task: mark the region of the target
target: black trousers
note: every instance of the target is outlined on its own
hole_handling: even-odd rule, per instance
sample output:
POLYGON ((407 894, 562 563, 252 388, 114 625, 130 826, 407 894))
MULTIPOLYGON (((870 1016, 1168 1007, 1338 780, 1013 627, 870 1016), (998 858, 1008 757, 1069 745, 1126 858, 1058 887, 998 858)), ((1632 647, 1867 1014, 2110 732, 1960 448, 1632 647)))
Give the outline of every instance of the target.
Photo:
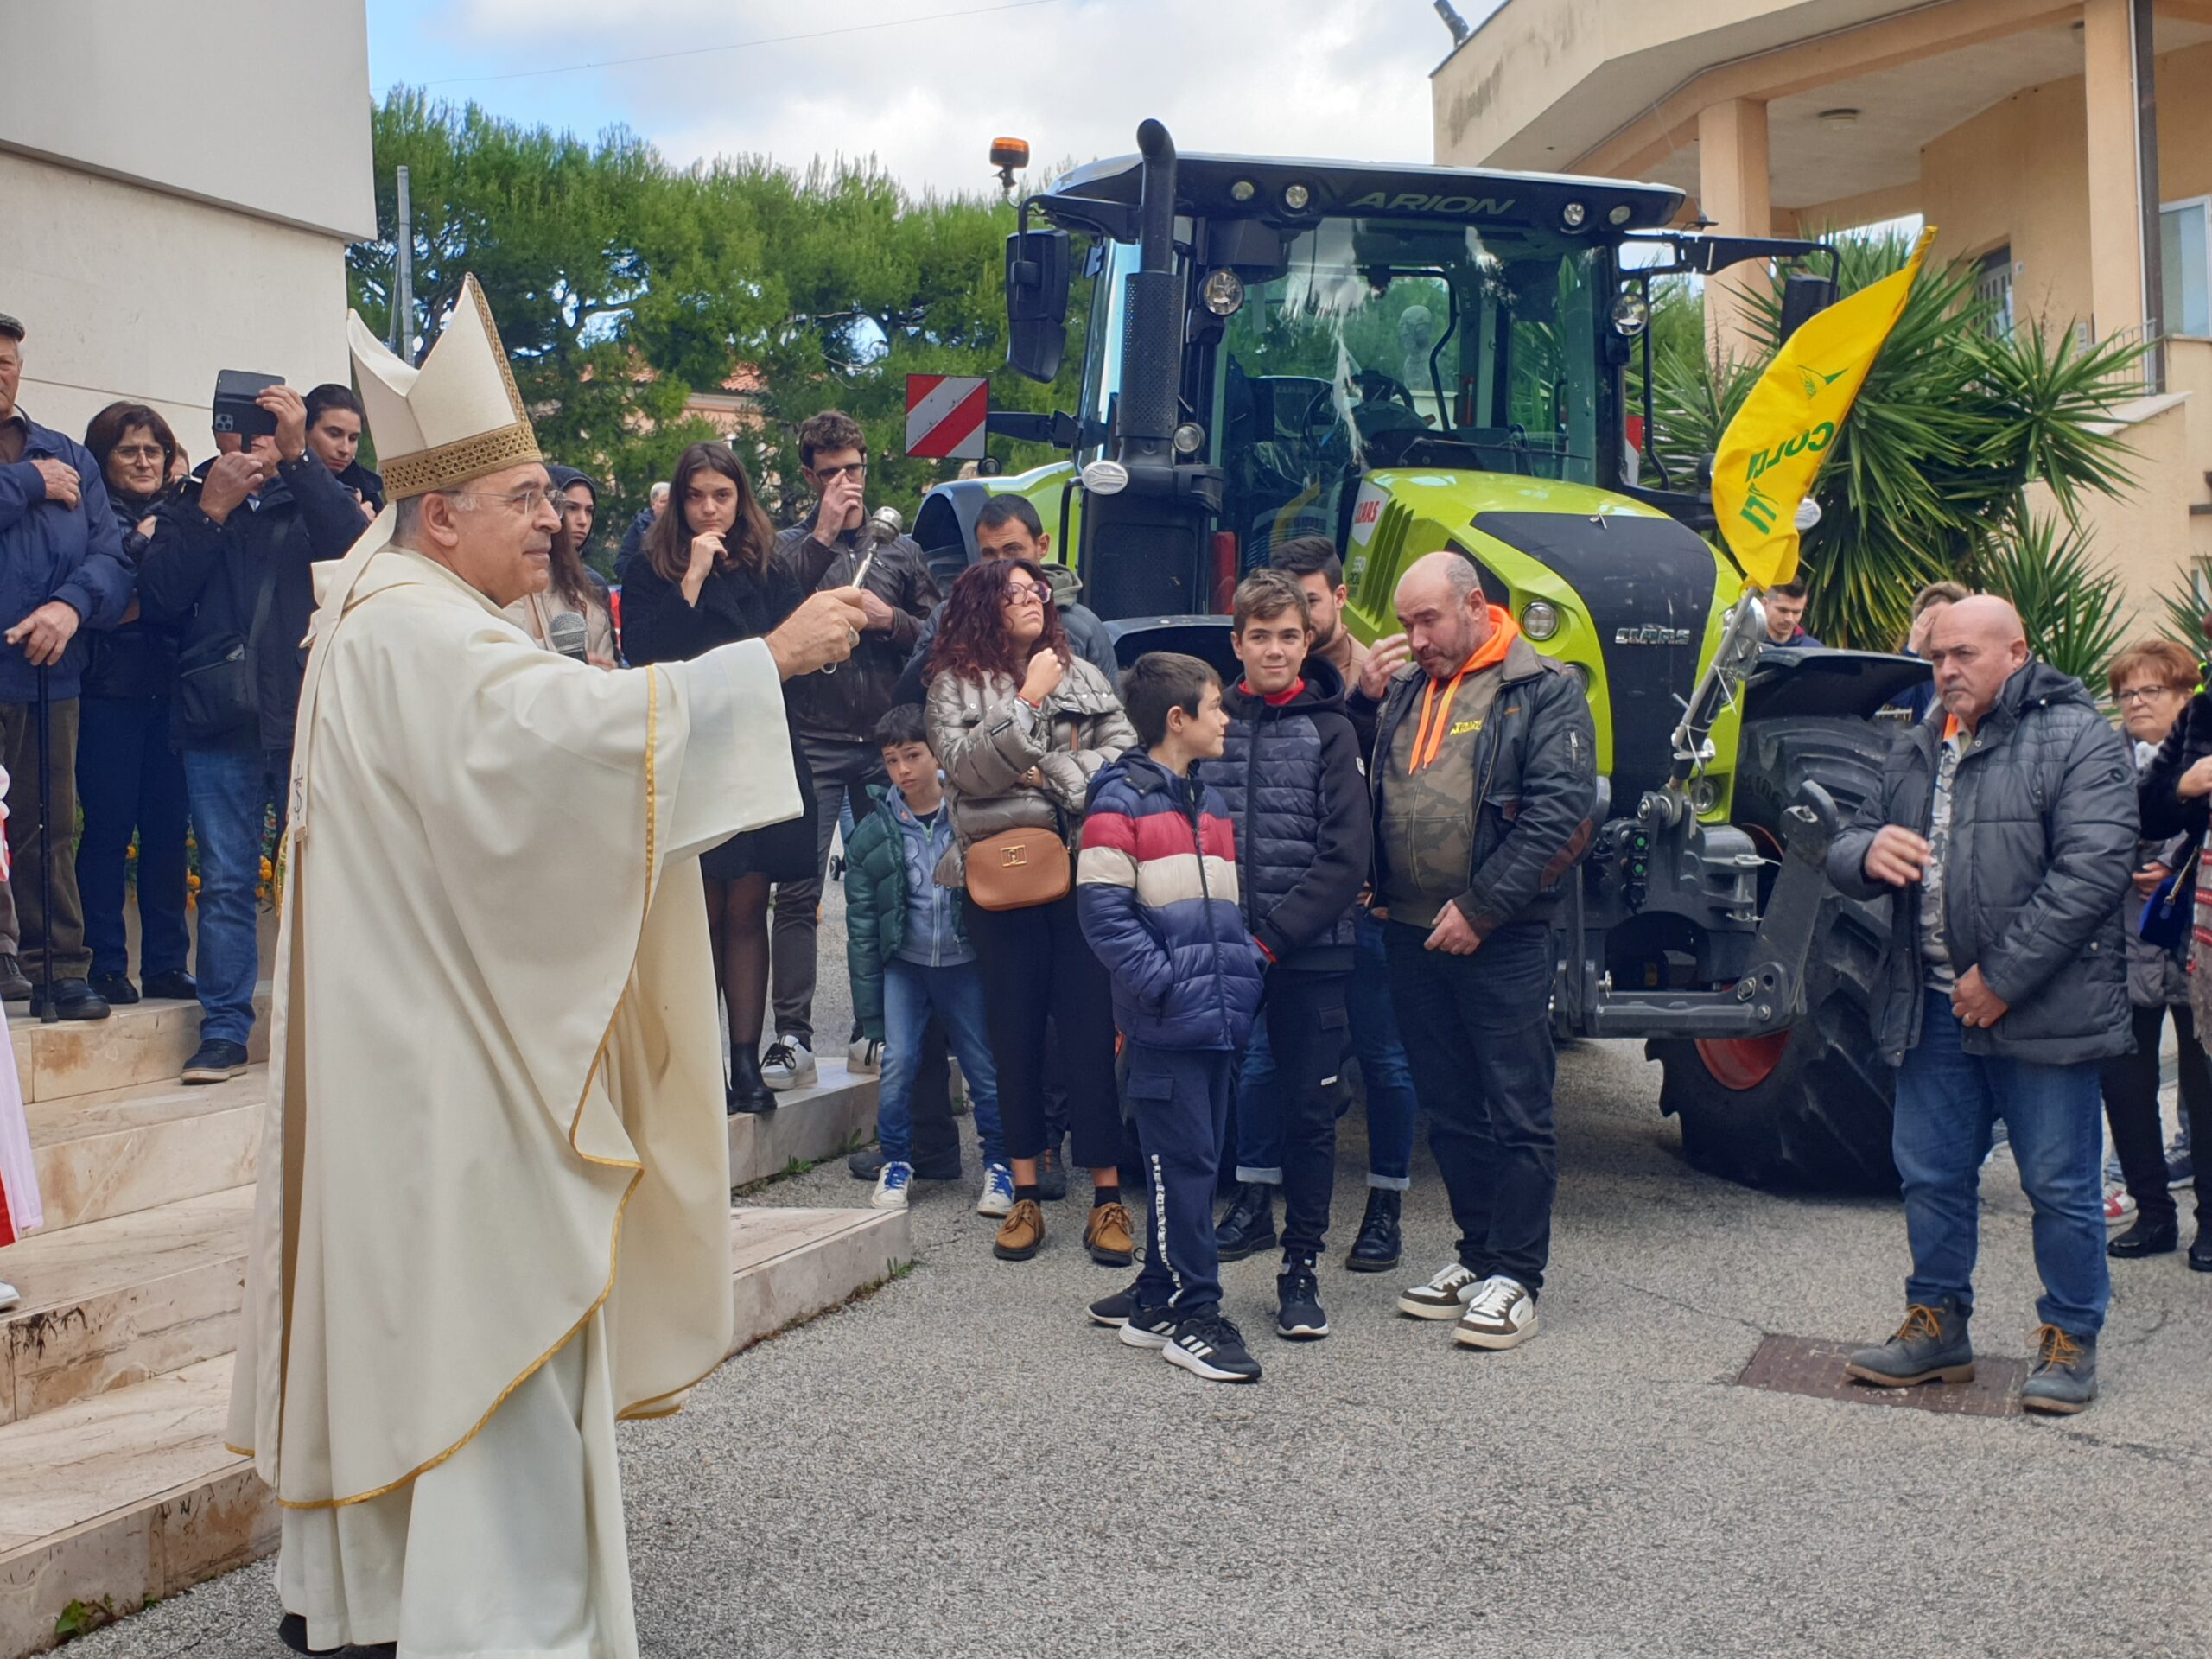
POLYGON ((1431 1143, 1460 1233, 1459 1260, 1478 1275, 1506 1274, 1535 1294, 1544 1277, 1557 1179, 1554 1099, 1556 1059, 1547 1013, 1552 981, 1549 929, 1541 925, 1509 925, 1491 934, 1472 956, 1426 950, 1428 929, 1393 922, 1387 926, 1386 948, 1392 995, 1418 1100, 1431 1120, 1431 1143))
MULTIPOLYGON (((2179 1092, 2183 1120, 2189 1127, 2192 1150, 2205 1144, 2199 1136, 2212 1127, 2212 1070, 2195 1028, 2192 1010, 2187 1006, 2133 1007, 2131 1020, 2137 1052, 2106 1062, 2101 1077, 2107 1118, 2127 1192, 2136 1200, 2139 1218, 2154 1225, 2176 1224, 2179 1208, 2168 1185, 2159 1100, 2160 1041, 2166 1018, 2173 1019, 2177 1039, 2179 1092)), ((2212 1206, 2202 1179, 2198 1180, 2196 1214, 2199 1227, 2212 1225, 2212 1206)))
POLYGON ((1138 1301, 1149 1307, 1168 1306, 1184 1319, 1218 1306, 1222 1295, 1211 1205, 1217 1166, 1237 1065, 1237 1055, 1224 1050, 1170 1051, 1131 1042, 1126 1048, 1127 1087, 1134 1135, 1141 1146, 1148 1200, 1146 1249, 1137 1283, 1138 1301))
POLYGON ((1285 1255, 1319 1254, 1327 1230, 1335 1174, 1336 1112, 1323 1084, 1340 1069, 1348 1033, 1344 974, 1288 970, 1277 967, 1268 971, 1261 1010, 1273 1059, 1277 1097, 1274 1106, 1281 1124, 1281 1167, 1285 1210, 1282 1244, 1285 1255))
POLYGON ((995 1060, 1007 1154, 1011 1159, 1034 1159, 1047 1146, 1046 1084, 1046 1021, 1055 1027, 1060 1078, 1067 1092, 1071 1161, 1087 1168, 1116 1167, 1120 1158, 1121 1122, 1115 1079, 1115 1037, 1108 976, 1082 934, 1073 891, 1049 905, 993 912, 969 901, 964 916, 988 999, 987 1025, 995 1060))

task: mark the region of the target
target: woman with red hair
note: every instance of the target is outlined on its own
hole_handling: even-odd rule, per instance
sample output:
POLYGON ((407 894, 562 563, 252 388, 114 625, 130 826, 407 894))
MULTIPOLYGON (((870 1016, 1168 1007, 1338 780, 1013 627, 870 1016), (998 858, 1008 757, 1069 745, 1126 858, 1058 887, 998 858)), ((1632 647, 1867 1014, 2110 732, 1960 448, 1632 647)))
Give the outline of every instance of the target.
MULTIPOLYGON (((970 849, 1014 830, 1052 830, 1071 849, 1078 837, 1090 779, 1137 741, 1114 687, 1099 670, 1071 654, 1051 587, 1037 563, 1018 558, 978 563, 962 575, 947 601, 929 663, 928 728, 953 814, 955 844, 936 873, 939 885, 964 887, 970 849)), ((1102 1265, 1125 1266, 1134 1258, 1133 1228, 1118 1186, 1121 1128, 1108 978, 1081 931, 1072 882, 1057 896, 1015 908, 986 908, 970 891, 964 915, 983 982, 1016 1200, 993 1245, 1001 1260, 1029 1260, 1044 1243, 1037 1159, 1045 1149, 1045 1033, 1048 1017, 1054 1024, 1067 1091, 1074 1162, 1091 1168, 1095 1202, 1085 1229, 1085 1247, 1102 1265)))

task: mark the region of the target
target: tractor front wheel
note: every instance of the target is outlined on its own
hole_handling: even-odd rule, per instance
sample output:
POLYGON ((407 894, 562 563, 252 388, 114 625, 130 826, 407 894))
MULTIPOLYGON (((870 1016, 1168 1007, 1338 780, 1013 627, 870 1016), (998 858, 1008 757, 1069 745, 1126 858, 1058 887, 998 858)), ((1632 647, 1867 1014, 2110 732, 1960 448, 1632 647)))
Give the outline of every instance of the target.
MULTIPOLYGON (((1770 1036, 1724 1041, 1653 1040, 1646 1051, 1664 1067, 1661 1110, 1681 1120, 1685 1156, 1700 1170, 1758 1187, 1895 1192, 1897 1181, 1891 1154, 1892 1073, 1875 1052, 1867 1018, 1889 933, 1888 906, 1849 900, 1830 889, 1819 908, 1809 958, 1807 1010, 1789 1029, 1770 1036)), ((1847 820, 1875 786, 1894 726, 1849 718, 1790 717, 1751 722, 1744 729, 1734 818, 1770 858, 1779 860, 1784 810, 1806 778, 1827 788, 1847 820)))

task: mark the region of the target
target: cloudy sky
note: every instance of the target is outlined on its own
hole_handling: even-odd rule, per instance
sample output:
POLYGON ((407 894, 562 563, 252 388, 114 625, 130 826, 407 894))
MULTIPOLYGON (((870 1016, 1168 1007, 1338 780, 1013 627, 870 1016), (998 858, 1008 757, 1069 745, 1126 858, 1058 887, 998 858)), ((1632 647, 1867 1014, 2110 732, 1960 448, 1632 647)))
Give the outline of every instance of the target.
MULTIPOLYGON (((645 137, 677 164, 711 156, 760 153, 798 165, 817 154, 874 155, 912 188, 988 188, 988 143, 999 133, 1027 137, 1040 165, 1129 152, 1141 118, 1166 119, 1181 149, 1425 162, 1433 156, 1428 75, 1451 44, 1431 0, 368 0, 372 79, 378 95, 403 82, 511 118, 592 134, 619 123, 645 137)), ((1459 0, 1471 22, 1487 14, 1495 0, 1459 0)))

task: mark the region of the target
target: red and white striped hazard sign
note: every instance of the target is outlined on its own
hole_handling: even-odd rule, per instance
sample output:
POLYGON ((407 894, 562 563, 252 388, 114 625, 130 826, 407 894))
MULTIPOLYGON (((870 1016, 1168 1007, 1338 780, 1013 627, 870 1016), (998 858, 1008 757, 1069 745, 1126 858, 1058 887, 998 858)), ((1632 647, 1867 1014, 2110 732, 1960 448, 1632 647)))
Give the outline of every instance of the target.
POLYGON ((988 384, 984 378, 909 374, 906 383, 906 454, 914 457, 980 459, 985 455, 986 423, 988 409, 988 384))

